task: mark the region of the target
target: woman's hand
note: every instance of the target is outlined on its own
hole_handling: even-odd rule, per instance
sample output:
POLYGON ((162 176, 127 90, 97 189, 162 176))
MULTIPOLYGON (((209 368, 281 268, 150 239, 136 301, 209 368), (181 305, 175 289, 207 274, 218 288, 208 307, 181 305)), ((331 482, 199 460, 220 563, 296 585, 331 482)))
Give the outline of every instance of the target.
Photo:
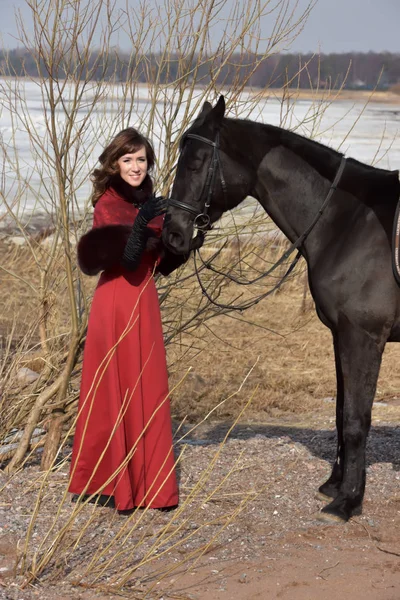
POLYGON ((147 200, 140 209, 139 214, 147 223, 156 217, 162 215, 167 211, 168 203, 168 199, 162 196, 153 196, 147 200))

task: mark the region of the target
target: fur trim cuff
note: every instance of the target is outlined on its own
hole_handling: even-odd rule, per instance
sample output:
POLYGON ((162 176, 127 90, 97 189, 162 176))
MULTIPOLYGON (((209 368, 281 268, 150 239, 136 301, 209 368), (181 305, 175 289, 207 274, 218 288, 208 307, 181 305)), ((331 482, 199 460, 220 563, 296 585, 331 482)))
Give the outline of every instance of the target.
POLYGON ((132 227, 123 225, 111 225, 93 229, 83 235, 79 241, 77 248, 78 262, 80 269, 87 275, 96 275, 102 271, 111 268, 120 262, 132 227))

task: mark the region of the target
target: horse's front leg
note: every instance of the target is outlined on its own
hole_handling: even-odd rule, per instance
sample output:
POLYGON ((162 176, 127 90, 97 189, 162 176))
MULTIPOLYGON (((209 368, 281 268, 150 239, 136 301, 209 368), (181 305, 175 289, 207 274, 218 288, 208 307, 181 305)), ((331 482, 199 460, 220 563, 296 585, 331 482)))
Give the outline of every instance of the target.
POLYGON ((339 352, 337 335, 333 333, 333 340, 335 360, 337 388, 336 401, 336 418, 337 440, 337 452, 336 459, 333 466, 332 472, 328 480, 319 487, 319 497, 324 500, 330 500, 338 495, 343 478, 344 454, 343 427, 344 386, 342 369, 339 352))
POLYGON ((337 350, 342 373, 344 398, 343 407, 343 428, 342 447, 339 451, 339 458, 342 452, 343 460, 341 466, 340 461, 336 473, 342 476, 342 481, 338 489, 337 495, 332 502, 322 509, 319 517, 326 521, 338 520, 347 521, 353 514, 358 514, 361 510, 365 487, 366 471, 366 443, 371 421, 371 414, 381 362, 383 348, 379 348, 375 340, 364 330, 350 323, 346 317, 342 317, 339 324, 337 340, 337 350))

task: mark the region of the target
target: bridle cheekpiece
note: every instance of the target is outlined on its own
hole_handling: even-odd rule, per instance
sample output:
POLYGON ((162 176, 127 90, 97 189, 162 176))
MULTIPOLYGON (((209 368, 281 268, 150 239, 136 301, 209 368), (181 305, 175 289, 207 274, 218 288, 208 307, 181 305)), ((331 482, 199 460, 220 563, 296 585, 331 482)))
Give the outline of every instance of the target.
POLYGON ((224 178, 219 154, 218 150, 220 149, 219 140, 219 131, 214 142, 202 136, 195 134, 188 134, 184 137, 201 141, 213 147, 213 154, 208 169, 207 176, 201 196, 206 196, 202 212, 190 205, 173 198, 169 198, 169 205, 187 211, 195 216, 193 223, 194 228, 199 230, 205 232, 211 229, 211 222, 209 212, 214 189, 217 170, 219 169, 221 184, 224 195, 226 195, 226 183, 224 178))

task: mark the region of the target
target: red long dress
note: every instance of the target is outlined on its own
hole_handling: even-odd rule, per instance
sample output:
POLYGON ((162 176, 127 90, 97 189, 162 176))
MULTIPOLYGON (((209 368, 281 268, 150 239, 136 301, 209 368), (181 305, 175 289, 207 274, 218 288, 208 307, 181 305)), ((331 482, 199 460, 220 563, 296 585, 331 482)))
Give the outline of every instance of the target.
MULTIPOLYGON (((114 497, 115 507, 121 511, 140 506, 156 508, 178 505, 178 491, 174 463, 166 361, 159 304, 153 273, 157 257, 149 252, 145 252, 138 270, 131 272, 119 266, 103 271, 93 298, 84 353, 78 418, 73 447, 69 491, 76 494, 102 494, 114 497)), ((93 229, 110 225, 132 225, 139 210, 119 195, 111 188, 97 201, 94 212, 93 229)), ((162 216, 153 220, 149 225, 159 237, 162 227, 162 216)))

